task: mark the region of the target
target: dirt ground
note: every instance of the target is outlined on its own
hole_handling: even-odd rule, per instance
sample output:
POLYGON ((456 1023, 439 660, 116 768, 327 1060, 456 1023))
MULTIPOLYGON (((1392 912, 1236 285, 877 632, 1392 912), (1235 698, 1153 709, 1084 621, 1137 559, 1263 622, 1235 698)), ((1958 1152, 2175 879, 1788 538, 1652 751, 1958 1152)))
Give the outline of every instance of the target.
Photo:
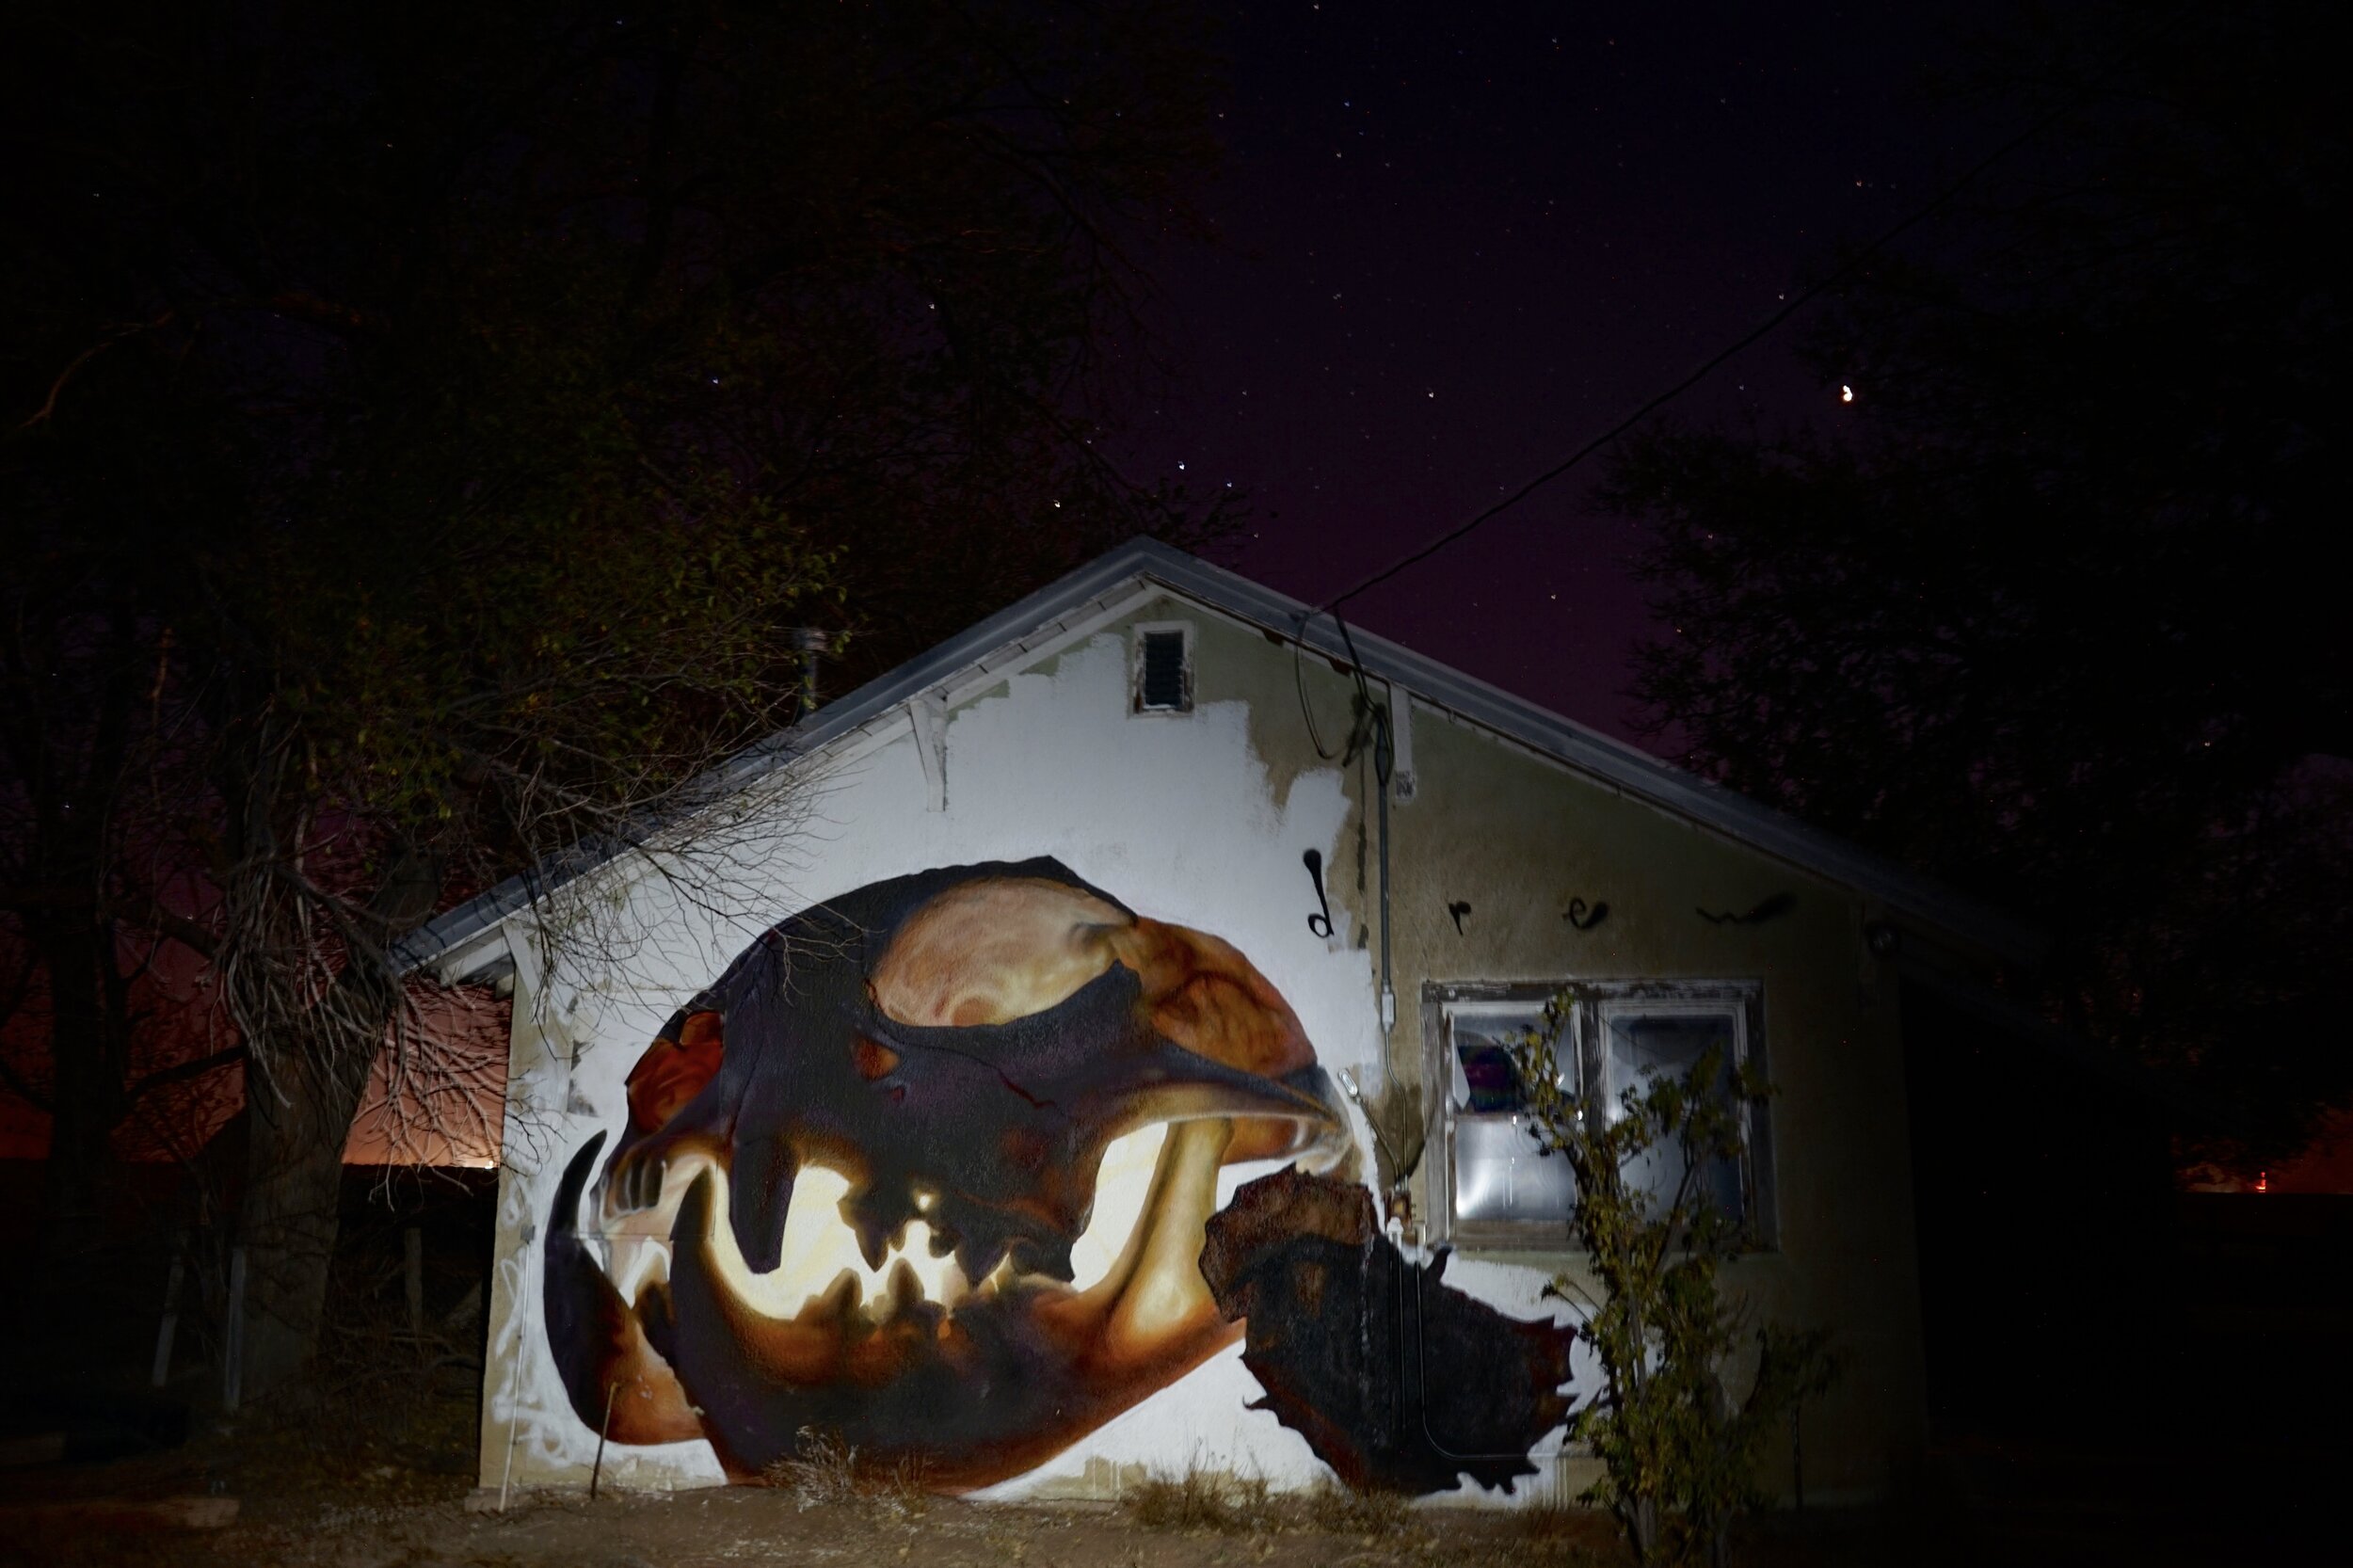
MULTIPOLYGON (((1236 1528, 1146 1528, 1113 1507, 1016 1508, 930 1500, 910 1506, 889 1499, 805 1506, 785 1490, 737 1488, 675 1496, 517 1497, 504 1514, 462 1487, 393 1473, 336 1496, 245 1497, 234 1524, 216 1530, 89 1528, 86 1521, 10 1508, 0 1561, 90 1563, 95 1568, 222 1563, 322 1568, 686 1568, 724 1564, 836 1564, 848 1568, 976 1568, 1033 1564, 1040 1568, 1298 1568, 1324 1564, 1364 1568, 1468 1568, 1475 1564, 1609 1568, 1627 1561, 1604 1517, 1559 1513, 1531 1521, 1485 1511, 1420 1510, 1366 1534, 1334 1530, 1273 1510, 1259 1522, 1236 1528)), ((1820 1561, 1778 1543, 1754 1561, 1820 1561)), ((1918 1560, 1870 1551, 1840 1561, 1918 1560)))
MULTIPOLYGON (((664 1496, 519 1496, 499 1514, 473 1489, 480 1384, 479 1283, 488 1246, 486 1209, 417 1192, 395 1212, 355 1177, 328 1338, 308 1384, 266 1409, 223 1417, 204 1334, 186 1324, 169 1389, 148 1388, 165 1254, 106 1274, 120 1301, 56 1287, 0 1301, 0 1564, 133 1568, 169 1564, 310 1568, 679 1568, 706 1563, 1145 1568, 1322 1564, 1394 1568, 1499 1563, 1513 1568, 1618 1568, 1628 1561, 1607 1517, 1424 1505, 1366 1512, 1243 1497, 1216 1529, 1178 1509, 1155 1522, 1114 1508, 995 1509, 881 1492, 809 1507, 792 1486, 664 1496), (235 1514, 225 1528, 174 1529, 90 1506, 108 1497, 138 1509, 167 1498, 235 1514), (403 1226, 424 1225, 426 1334, 415 1334, 403 1298, 403 1226), (45 1460, 22 1446, 44 1435, 64 1440, 45 1460)), ((2206 1567, 2353 1561, 2341 1505, 2353 1450, 2341 1416, 2345 1334, 2339 1276, 2293 1272, 2342 1265, 2329 1234, 2297 1232, 2277 1245, 2278 1264, 2239 1292, 2269 1316, 2199 1314, 2206 1343, 2230 1346, 2237 1374, 2198 1393, 2192 1418, 2120 1422, 2063 1438, 2000 1430, 1967 1439, 1945 1432, 1903 1508, 1868 1512, 1817 1508, 1752 1521, 1735 1557, 1749 1568, 2206 1567), (2268 1391, 2269 1403, 2217 1404, 2211 1396, 2268 1391)), ((2249 1265, 2217 1251, 2194 1277, 2218 1281, 2249 1265)))
MULTIPOLYGON (((1564 1509, 1508 1511, 1352 1498, 1335 1489, 1316 1498, 1254 1496, 1198 1477, 1206 1500, 1170 1478, 1121 1507, 992 1507, 925 1496, 903 1480, 816 1466, 778 1476, 776 1486, 654 1495, 518 1494, 504 1513, 473 1482, 476 1374, 470 1368, 397 1356, 330 1361, 305 1397, 225 1421, 215 1411, 181 1444, 104 1460, 94 1454, 0 1458, 0 1563, 127 1568, 186 1564, 247 1568, 686 1568, 721 1564, 1081 1568, 1620 1568, 1631 1562, 1606 1515, 1564 1509), (235 1516, 220 1528, 162 1528, 137 1511, 156 1506, 235 1516)), ((2169 1464, 1990 1445, 1955 1456, 1901 1509, 1784 1512, 1749 1522, 1735 1556, 1747 1568, 1969 1568, 1995 1564, 2032 1568, 2199 1568, 2346 1560, 2334 1507, 2343 1476, 2332 1451, 2279 1449, 2231 1468, 2211 1452, 2169 1464)))
MULTIPOLYGON (((853 1496, 848 1476, 779 1476, 780 1485, 667 1495, 517 1495, 504 1513, 472 1484, 478 1374, 471 1364, 364 1336, 327 1359, 305 1395, 225 1421, 216 1410, 195 1418, 187 1442, 104 1461, 92 1452, 0 1467, 0 1563, 136 1568, 168 1564, 280 1568, 686 1568, 708 1564, 826 1564, 853 1568, 969 1568, 1007 1564, 1056 1568, 1620 1568, 1630 1561, 1607 1516, 1571 1510, 1509 1511, 1455 1507, 1222 1494, 1207 1508, 1164 1486, 1154 1506, 1009 1508, 936 1499, 887 1481, 860 1480, 853 1496), (223 1528, 162 1528, 130 1512, 163 1499, 235 1515, 223 1528)), ((1991 1446, 1949 1461, 1904 1508, 1866 1512, 1818 1508, 1753 1520, 1735 1555, 1748 1568, 1977 1568, 1980 1565, 2182 1568, 2345 1560, 2333 1508, 2341 1471, 2331 1454, 2303 1450, 2301 1470, 2285 1469, 2288 1448, 2230 1469, 2211 1452, 2165 1466, 1991 1446)))
POLYGON ((1614 1560, 1569 1534, 1540 1543, 1492 1528, 1417 1528, 1401 1537, 1339 1537, 1306 1529, 1224 1532, 1144 1530, 1110 1509, 1029 1509, 935 1503, 916 1513, 861 1504, 798 1506, 786 1493, 730 1489, 664 1499, 647 1496, 524 1501, 504 1514, 469 1512, 461 1500, 351 1502, 295 1509, 258 1508, 227 1529, 137 1540, 117 1534, 99 1556, 86 1555, 96 1543, 82 1536, 62 1560, 130 1564, 147 1562, 283 1564, 287 1568, 521 1568, 561 1564, 590 1568, 688 1568, 722 1564, 839 1564, 853 1568, 1099 1565, 1103 1568, 1191 1568, 1194 1565, 1466 1564, 1518 1559, 1533 1562, 1607 1562, 1614 1560))
MULTIPOLYGON (((675 1495, 517 1496, 504 1512, 463 1478, 385 1464, 331 1482, 315 1471, 265 1478, 248 1464, 227 1468, 218 1454, 185 1451, 114 1464, 15 1471, 0 1494, 0 1562, 120 1568, 214 1563, 294 1568, 691 1568, 725 1564, 833 1564, 847 1568, 978 1568, 1025 1564, 1044 1568, 1617 1568, 1630 1562, 1606 1516, 1561 1510, 1527 1514, 1444 1507, 1381 1510, 1363 1519, 1321 1518, 1301 1499, 1269 1499, 1215 1528, 1181 1519, 1147 1525, 1130 1508, 986 1506, 889 1493, 817 1504, 787 1488, 737 1488, 675 1495), (216 1494, 240 1504, 227 1528, 195 1530, 138 1527, 135 1520, 94 1521, 76 1497, 202 1497, 216 1494)), ((2249 1540, 2181 1530, 2161 1518, 2051 1516, 1990 1521, 1947 1513, 1817 1512, 1764 1520, 1742 1539, 1737 1560, 1762 1568, 1861 1568, 1884 1564, 2200 1564, 2327 1560, 2249 1540)))

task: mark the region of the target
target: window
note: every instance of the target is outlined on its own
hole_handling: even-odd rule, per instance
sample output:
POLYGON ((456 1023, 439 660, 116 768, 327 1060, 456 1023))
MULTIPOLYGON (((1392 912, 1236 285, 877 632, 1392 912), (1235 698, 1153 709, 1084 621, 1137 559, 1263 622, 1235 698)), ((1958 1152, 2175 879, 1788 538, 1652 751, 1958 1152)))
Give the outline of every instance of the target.
MULTIPOLYGON (((1458 1003, 1446 1014, 1451 1115, 1449 1141, 1455 1216, 1471 1224, 1565 1224, 1574 1206, 1574 1184, 1563 1160, 1544 1157, 1530 1134, 1522 1083, 1510 1054, 1511 1043, 1542 1023, 1542 1001, 1508 1000, 1458 1003)), ((1561 1067, 1574 1074, 1574 1055, 1561 1067)))
MULTIPOLYGON (((1743 1008, 1729 998, 1719 1000, 1655 1000, 1640 999, 1603 999, 1595 1002, 1608 1091, 1602 1102, 1612 1124, 1624 1117, 1622 1095, 1661 1078, 1689 1073, 1711 1048, 1718 1053, 1719 1070, 1709 1091, 1721 1103, 1734 1103, 1737 1065, 1742 1059, 1743 1008)), ((1672 1201, 1686 1174, 1686 1163, 1680 1147, 1660 1144, 1643 1152, 1627 1170, 1628 1180, 1664 1205, 1672 1201)), ((1742 1159, 1716 1159, 1697 1178, 1699 1191, 1735 1219, 1746 1220, 1750 1206, 1742 1159)))
MULTIPOLYGON (((1425 986, 1424 1023, 1432 1056, 1428 1082, 1443 1086, 1431 1150, 1433 1237, 1461 1242, 1561 1246, 1575 1200, 1574 1181, 1563 1160, 1541 1155, 1530 1129, 1523 1085, 1511 1059, 1509 1043, 1542 1025, 1545 1003, 1556 988, 1548 984, 1433 985, 1425 986)), ((1584 1080, 1582 1056, 1566 1038, 1556 1067, 1580 1088, 1584 1080)))
MULTIPOLYGON (((1541 1024, 1545 1001, 1560 988, 1552 984, 1432 984, 1425 987, 1424 1018, 1431 1082, 1445 1085, 1432 1162, 1432 1239, 1465 1245, 1563 1249, 1575 1200, 1575 1184, 1563 1160, 1540 1157, 1507 1043, 1541 1024)), ((1735 1064, 1762 1059, 1761 990, 1753 982, 1582 982, 1586 994, 1556 1045, 1556 1069, 1587 1105, 1587 1113, 1620 1118, 1623 1095, 1658 1077, 1687 1073, 1713 1048, 1725 1066, 1717 1090, 1731 1098, 1735 1064)), ((1762 1105, 1742 1103, 1743 1148, 1737 1157, 1715 1161, 1697 1178, 1703 1193, 1749 1226, 1760 1242, 1770 1240, 1768 1129, 1762 1105)), ((1667 1202, 1686 1174, 1679 1149, 1649 1149, 1626 1173, 1636 1184, 1667 1202)))
POLYGON ((1133 707, 1136 712, 1183 713, 1193 711, 1192 627, 1181 623, 1138 626, 1135 631, 1132 675, 1133 707))

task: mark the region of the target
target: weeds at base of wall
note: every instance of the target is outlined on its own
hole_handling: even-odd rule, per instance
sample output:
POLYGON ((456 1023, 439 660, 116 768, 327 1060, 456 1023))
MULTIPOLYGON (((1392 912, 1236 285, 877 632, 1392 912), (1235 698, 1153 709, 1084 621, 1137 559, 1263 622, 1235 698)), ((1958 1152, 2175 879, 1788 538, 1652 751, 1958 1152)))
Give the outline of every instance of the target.
POLYGON ((1412 1519, 1412 1507, 1403 1496, 1391 1492, 1356 1490, 1326 1477, 1305 1495, 1305 1505, 1308 1523, 1326 1533, 1387 1538, 1403 1534, 1412 1519))
POLYGON ((1194 1465, 1179 1475, 1153 1474, 1135 1485, 1122 1499, 1123 1509, 1137 1525, 1150 1530, 1241 1533, 1274 1528, 1273 1492, 1264 1477, 1241 1477, 1194 1465))
POLYGON ((926 1468, 920 1460, 902 1460, 886 1471, 860 1462, 858 1450, 835 1433, 814 1428, 800 1429, 796 1452, 769 1464, 762 1473, 763 1483, 790 1493, 799 1512, 819 1506, 859 1504, 897 1517, 915 1517, 928 1511, 930 1496, 926 1468))
POLYGON ((1557 1494, 1546 1494, 1514 1511, 1514 1519, 1522 1534, 1532 1542, 1554 1543, 1569 1546, 1583 1560, 1590 1557, 1590 1547, 1596 1538, 1614 1539, 1616 1526, 1611 1516, 1602 1511, 1581 1505, 1557 1494))
POLYGON ((1369 1538, 1391 1538, 1404 1534, 1413 1517, 1408 1499, 1393 1493, 1358 1491, 1327 1477, 1306 1494, 1276 1494, 1263 1476, 1241 1476, 1194 1465, 1181 1474, 1152 1474, 1131 1487, 1121 1502, 1126 1514, 1141 1528, 1157 1531, 1270 1534, 1300 1529, 1369 1538))

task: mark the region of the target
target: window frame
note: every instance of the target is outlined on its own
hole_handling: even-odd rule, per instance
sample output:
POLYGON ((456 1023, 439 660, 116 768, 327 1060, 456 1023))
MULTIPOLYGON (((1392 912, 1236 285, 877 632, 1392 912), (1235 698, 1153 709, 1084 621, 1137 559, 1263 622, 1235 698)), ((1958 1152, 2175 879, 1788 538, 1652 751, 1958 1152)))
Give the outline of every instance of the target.
POLYGON ((1133 624, 1129 635, 1130 712, 1139 716, 1186 716, 1195 709, 1195 628, 1191 621, 1158 621, 1133 624), (1183 696, 1179 704, 1174 706, 1146 704, 1144 694, 1147 641, 1152 635, 1176 634, 1181 638, 1180 665, 1183 696))
MULTIPOLYGON (((1432 1110, 1427 1140, 1437 1159, 1426 1160, 1428 1240, 1474 1251, 1580 1253, 1565 1224, 1556 1221, 1514 1220, 1460 1221, 1454 1213, 1457 1112, 1452 1102, 1453 1017, 1462 1012, 1516 1006, 1540 1014, 1545 1001, 1572 983, 1589 998, 1575 1009, 1569 1027, 1578 1085, 1601 1085, 1598 1093, 1583 1094, 1590 1115, 1616 1103, 1625 1085, 1609 1081, 1607 1025, 1610 1017, 1632 1013, 1731 1014, 1737 1063, 1767 1068, 1763 984, 1756 980, 1563 979, 1556 982, 1426 982, 1423 987, 1424 1079, 1432 1110)), ((1771 1250, 1778 1241, 1770 1117, 1762 1101, 1751 1097, 1741 1104, 1743 1225, 1753 1250, 1771 1250)))

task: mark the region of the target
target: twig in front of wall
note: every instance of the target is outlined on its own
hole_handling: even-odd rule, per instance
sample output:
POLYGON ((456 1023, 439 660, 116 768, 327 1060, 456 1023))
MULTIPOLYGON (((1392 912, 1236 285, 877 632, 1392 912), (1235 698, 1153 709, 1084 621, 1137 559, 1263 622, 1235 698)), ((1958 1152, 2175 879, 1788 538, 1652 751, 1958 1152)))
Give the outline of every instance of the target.
POLYGON ((608 1385, 608 1395, 600 1432, 599 1443, 592 1470, 591 1485, 588 1496, 591 1502, 597 1499, 600 1478, 601 1464, 608 1438, 612 1413, 618 1386, 617 1383, 608 1385))

